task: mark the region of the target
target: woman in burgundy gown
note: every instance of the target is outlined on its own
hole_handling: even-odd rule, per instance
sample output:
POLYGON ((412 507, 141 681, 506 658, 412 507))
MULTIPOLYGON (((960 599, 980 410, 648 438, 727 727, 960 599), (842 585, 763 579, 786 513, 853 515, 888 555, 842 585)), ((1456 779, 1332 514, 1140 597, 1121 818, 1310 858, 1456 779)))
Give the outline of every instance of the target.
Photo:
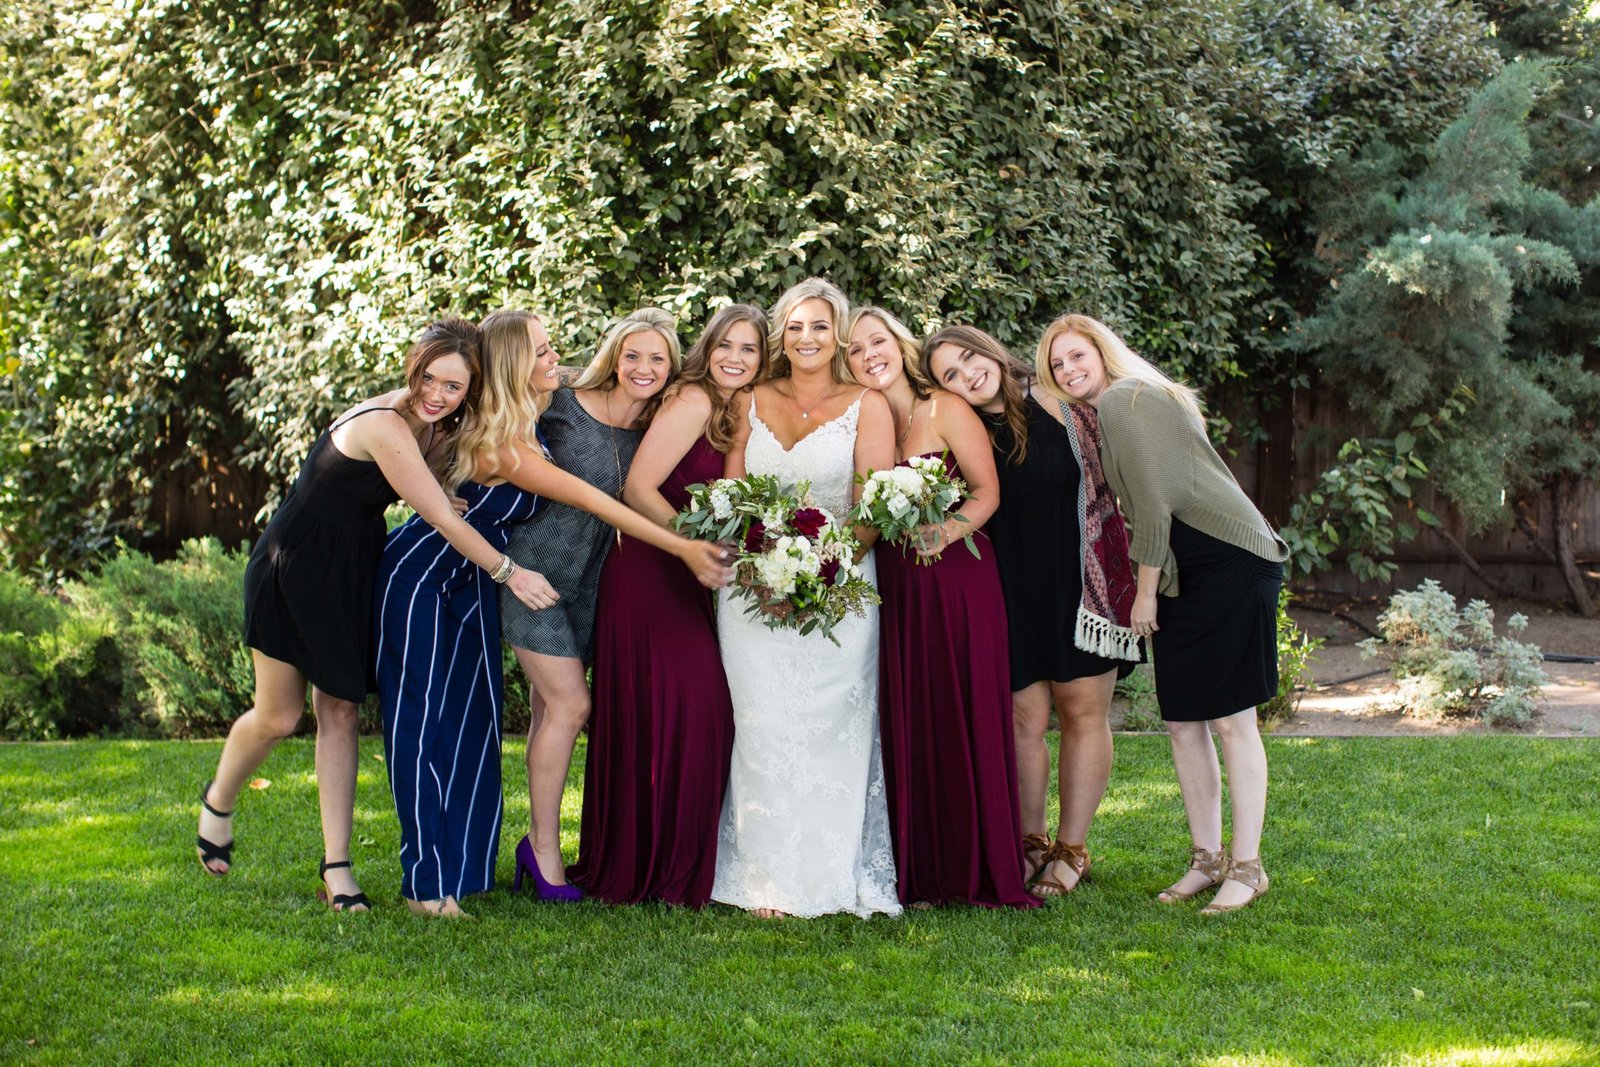
MULTIPOLYGON (((733 740, 732 707, 720 657, 712 597, 673 557, 626 537, 608 557, 600 578, 595 639, 593 690, 578 861, 567 870, 569 880, 609 903, 664 902, 701 908, 709 900, 715 872, 716 837, 733 740)), ((720 479, 736 420, 736 403, 762 375, 766 317, 759 308, 734 304, 714 316, 688 357, 640 446, 626 482, 624 501, 646 516, 665 525, 688 502, 686 486, 720 479)))
POLYGON ((895 418, 898 460, 924 455, 941 456, 952 473, 968 482, 968 496, 959 510, 967 521, 953 519, 921 529, 922 548, 882 544, 876 554, 881 595, 880 713, 885 773, 900 899, 907 904, 964 902, 981 906, 1031 908, 1040 902, 1026 891, 1011 710, 1007 619, 993 549, 980 529, 999 504, 997 474, 985 427, 967 403, 932 387, 922 370, 917 342, 903 325, 881 308, 862 307, 851 316, 848 353, 852 374, 888 399, 895 418), (972 534, 980 556, 952 542, 972 534))

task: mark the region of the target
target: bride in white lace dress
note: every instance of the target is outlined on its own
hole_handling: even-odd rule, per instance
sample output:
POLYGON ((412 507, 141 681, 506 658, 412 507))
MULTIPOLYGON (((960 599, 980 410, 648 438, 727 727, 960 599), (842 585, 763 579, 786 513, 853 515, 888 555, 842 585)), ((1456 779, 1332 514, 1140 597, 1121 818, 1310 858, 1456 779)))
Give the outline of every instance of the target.
MULTIPOLYGON (((850 616, 833 630, 838 646, 819 634, 769 629, 724 590, 719 612, 719 640, 734 707, 735 740, 720 830, 713 898, 762 916, 899 913, 878 729, 878 618, 874 607, 865 619, 850 616)), ((881 395, 849 383, 842 336, 849 304, 837 287, 813 278, 785 292, 774 310, 768 355, 774 378, 756 387, 728 459, 728 475, 773 474, 787 482, 809 481, 816 503, 841 519, 855 500, 855 473, 894 466, 893 418, 881 395)), ((869 580, 876 581, 870 553, 862 565, 869 580)))

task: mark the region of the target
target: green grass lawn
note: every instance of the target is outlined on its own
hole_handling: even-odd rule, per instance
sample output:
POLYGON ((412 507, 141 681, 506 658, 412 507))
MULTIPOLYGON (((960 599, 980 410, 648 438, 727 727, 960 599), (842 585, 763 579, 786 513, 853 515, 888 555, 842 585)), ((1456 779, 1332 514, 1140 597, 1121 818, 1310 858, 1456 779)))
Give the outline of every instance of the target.
MULTIPOLYGON (((272 787, 241 798, 235 872, 222 882, 203 876, 193 855, 197 790, 216 762, 217 743, 107 742, 0 747, 0 1062, 202 1061, 321 1062, 985 1062, 1269 1064, 1600 1064, 1600 749, 1595 742, 1511 738, 1271 740, 1273 782, 1265 859, 1274 888, 1259 904, 1237 915, 1202 919, 1197 904, 1163 908, 1151 895, 1181 872, 1188 842, 1164 739, 1119 737, 1114 779, 1092 838, 1096 881, 1050 907, 1022 915, 955 908, 889 919, 764 922, 728 909, 554 907, 501 891, 467 902, 477 922, 417 920, 398 902, 397 836, 378 739, 365 740, 357 815, 356 867, 378 908, 372 915, 335 916, 313 900, 319 845, 310 742, 286 742, 262 770, 272 787)), ((520 743, 505 750, 508 803, 499 877, 509 887, 513 848, 527 817, 520 743)), ((577 780, 566 806, 568 855, 576 848, 577 780)))

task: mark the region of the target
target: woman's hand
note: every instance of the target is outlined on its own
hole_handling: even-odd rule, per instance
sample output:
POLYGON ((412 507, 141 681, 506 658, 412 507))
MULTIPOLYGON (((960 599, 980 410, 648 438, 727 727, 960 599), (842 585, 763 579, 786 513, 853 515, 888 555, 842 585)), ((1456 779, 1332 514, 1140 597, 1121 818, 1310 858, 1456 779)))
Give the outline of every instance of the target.
POLYGON ((470 507, 469 503, 465 498, 447 493, 447 499, 458 516, 465 516, 470 507))
POLYGON ((552 606, 561 596, 541 573, 518 567, 506 583, 518 600, 532 610, 540 610, 552 606))
POLYGON ((691 570, 702 585, 713 590, 723 588, 734 579, 734 571, 730 564, 735 557, 733 552, 720 543, 683 539, 683 547, 677 555, 691 570))
POLYGON ((1147 637, 1160 628, 1157 624, 1157 596, 1153 590, 1147 593, 1142 590, 1136 595, 1131 612, 1130 626, 1138 636, 1147 637))
POLYGON ((946 531, 942 522, 931 522, 917 528, 917 554, 924 559, 938 559, 950 543, 950 533, 946 531))

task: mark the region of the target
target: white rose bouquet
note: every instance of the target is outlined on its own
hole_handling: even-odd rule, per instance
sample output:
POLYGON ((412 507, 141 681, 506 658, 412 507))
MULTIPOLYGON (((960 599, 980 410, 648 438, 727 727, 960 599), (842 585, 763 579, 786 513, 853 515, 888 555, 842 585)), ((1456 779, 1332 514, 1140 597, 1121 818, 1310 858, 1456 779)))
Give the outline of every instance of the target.
MULTIPOLYGON (((942 458, 931 456, 916 456, 893 468, 871 472, 857 480, 863 485, 861 497, 847 519, 854 525, 875 527, 887 542, 921 548, 919 532, 922 527, 941 523, 951 518, 964 523, 966 518, 952 509, 968 492, 965 483, 949 473, 942 458)), ((962 540, 975 557, 980 554, 969 533, 962 540)), ((920 563, 932 563, 931 559, 922 556, 920 563)))
POLYGON ((751 475, 741 479, 722 479, 709 484, 688 486, 690 505, 672 521, 684 535, 701 540, 732 541, 739 543, 734 595, 751 601, 746 613, 763 616, 767 627, 797 629, 802 635, 818 631, 838 644, 831 631, 848 613, 864 616, 867 608, 880 600, 854 560, 860 546, 848 527, 840 527, 830 514, 812 504, 807 483, 787 488, 771 475, 751 475))

